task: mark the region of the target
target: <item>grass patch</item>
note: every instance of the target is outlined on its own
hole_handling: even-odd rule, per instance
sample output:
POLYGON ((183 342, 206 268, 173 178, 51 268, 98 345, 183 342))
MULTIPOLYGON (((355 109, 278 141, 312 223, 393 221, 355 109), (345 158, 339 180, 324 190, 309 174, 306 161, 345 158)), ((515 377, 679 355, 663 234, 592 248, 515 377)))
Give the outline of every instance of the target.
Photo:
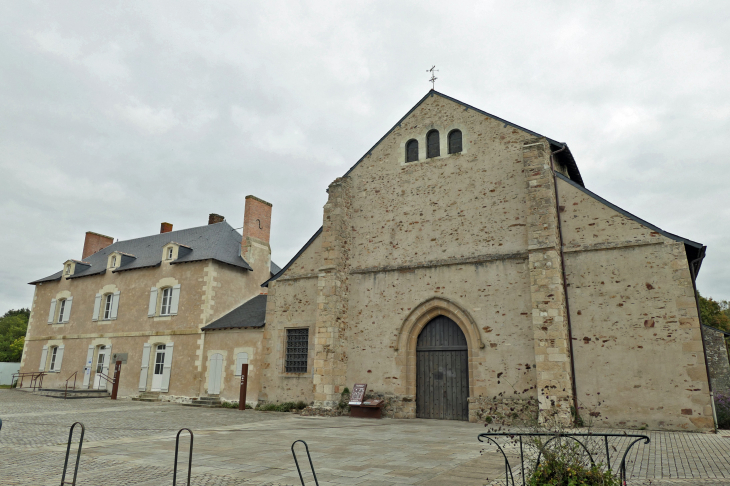
MULTIPOLYGON (((239 402, 221 402, 221 407, 223 408, 234 409, 238 409, 239 405, 239 402)), ((253 407, 249 406, 251 405, 246 404, 244 409, 252 409, 253 407)))

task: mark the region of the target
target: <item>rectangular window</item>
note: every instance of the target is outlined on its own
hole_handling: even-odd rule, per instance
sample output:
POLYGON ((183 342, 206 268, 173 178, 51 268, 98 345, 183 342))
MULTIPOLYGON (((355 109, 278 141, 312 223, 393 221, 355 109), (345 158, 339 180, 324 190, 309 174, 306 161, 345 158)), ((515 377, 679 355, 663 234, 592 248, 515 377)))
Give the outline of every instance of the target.
POLYGON ((105 299, 104 318, 104 320, 108 320, 111 319, 112 304, 113 300, 113 296, 112 294, 108 294, 105 299))
POLYGON ((55 366, 58 348, 59 347, 53 347, 52 349, 50 366, 49 369, 51 371, 55 371, 55 366))
POLYGON ((161 306, 160 315, 170 315, 170 308, 172 297, 172 288, 167 287, 163 290, 161 306))
POLYGON ((286 356, 285 369, 287 373, 307 373, 308 343, 308 328, 297 328, 295 329, 287 329, 286 338, 286 356))
POLYGON ((157 348, 156 357, 155 361, 154 374, 158 375, 162 375, 164 370, 164 365, 166 345, 158 345, 157 348))
POLYGON ((57 323, 62 323, 63 321, 65 307, 66 303, 66 299, 60 301, 60 305, 58 317, 57 323))
POLYGON ((168 248, 167 253, 167 259, 170 260, 173 258, 173 248, 171 247, 172 248, 168 248))

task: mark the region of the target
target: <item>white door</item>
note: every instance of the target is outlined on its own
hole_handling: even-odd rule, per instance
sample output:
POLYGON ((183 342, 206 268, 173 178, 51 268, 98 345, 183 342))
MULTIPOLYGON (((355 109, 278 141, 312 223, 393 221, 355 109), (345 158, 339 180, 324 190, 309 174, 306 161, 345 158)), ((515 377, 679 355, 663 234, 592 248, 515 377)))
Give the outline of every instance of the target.
POLYGON ((152 380, 151 391, 161 391, 163 378, 166 351, 165 353, 166 346, 163 344, 156 346, 156 349, 154 367, 152 380))
POLYGON ((222 366, 223 358, 221 354, 216 353, 210 357, 209 368, 209 373, 208 394, 219 394, 220 390, 222 373, 222 366))
POLYGON ((97 359, 97 364, 95 369, 95 373, 93 385, 93 389, 102 389, 106 388, 107 381, 101 377, 100 372, 108 376, 109 360, 109 348, 105 346, 101 346, 99 349, 97 359))

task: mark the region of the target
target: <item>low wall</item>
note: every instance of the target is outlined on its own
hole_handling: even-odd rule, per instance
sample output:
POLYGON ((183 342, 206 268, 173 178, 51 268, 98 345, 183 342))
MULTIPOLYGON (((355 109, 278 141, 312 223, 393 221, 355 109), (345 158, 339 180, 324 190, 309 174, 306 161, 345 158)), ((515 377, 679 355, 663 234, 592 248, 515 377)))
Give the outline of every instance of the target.
POLYGON ((0 362, 0 385, 11 385, 12 383, 11 378, 13 373, 18 373, 20 369, 20 362, 0 362))

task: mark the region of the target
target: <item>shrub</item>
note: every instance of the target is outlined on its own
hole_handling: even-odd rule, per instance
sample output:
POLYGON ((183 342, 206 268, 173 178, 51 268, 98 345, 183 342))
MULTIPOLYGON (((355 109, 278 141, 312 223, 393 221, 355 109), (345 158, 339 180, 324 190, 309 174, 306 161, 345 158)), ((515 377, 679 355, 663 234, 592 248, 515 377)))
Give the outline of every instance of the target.
MULTIPOLYGON (((221 404, 222 408, 238 409, 239 405, 239 402, 222 402, 221 404)), ((246 404, 244 409, 252 409, 251 405, 246 404)))
POLYGON ((529 479, 527 484, 530 486, 620 486, 620 480, 609 470, 603 471, 596 465, 589 468, 579 463, 573 463, 550 460, 540 464, 535 470, 529 479))
POLYGON ((261 404, 257 405, 256 410, 263 411, 288 412, 301 410, 307 407, 306 403, 302 401, 296 402, 286 402, 278 404, 270 403, 272 404, 261 404))
POLYGON ((715 396, 715 407, 717 416, 718 426, 719 429, 730 429, 730 394, 716 393, 715 396))

